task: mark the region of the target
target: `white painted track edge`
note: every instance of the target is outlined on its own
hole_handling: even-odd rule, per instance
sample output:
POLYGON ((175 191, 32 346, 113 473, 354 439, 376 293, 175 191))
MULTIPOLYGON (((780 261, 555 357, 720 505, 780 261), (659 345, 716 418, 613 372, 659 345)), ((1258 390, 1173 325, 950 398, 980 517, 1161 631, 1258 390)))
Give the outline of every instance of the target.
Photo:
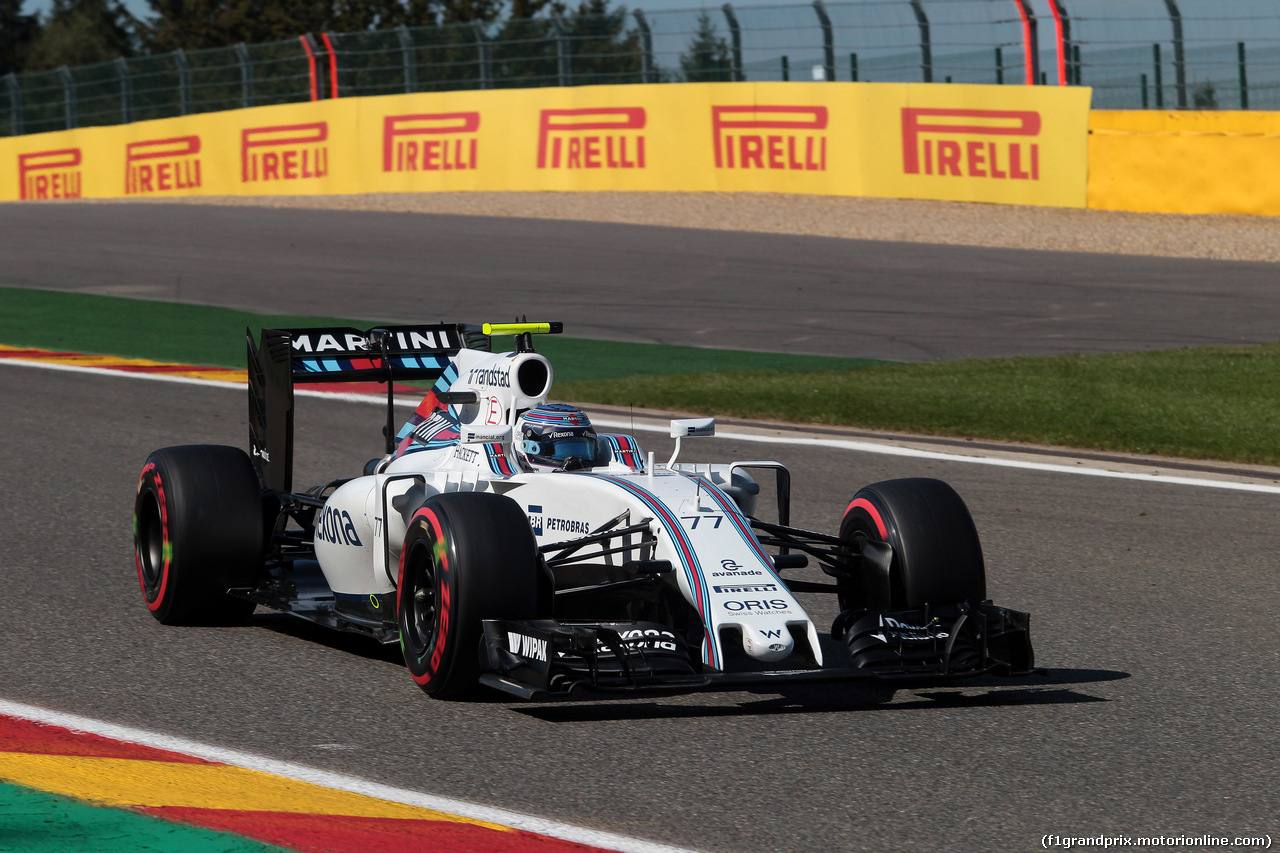
POLYGON ((177 737, 110 723, 78 715, 0 699, 0 714, 190 756, 344 791, 501 825, 541 835, 624 853, 697 853, 691 849, 660 844, 604 831, 575 826, 512 811, 390 786, 358 778, 177 737))
MULTIPOLYGON (((984 456, 947 453, 869 441, 764 435, 718 431, 718 437, 741 441, 776 445, 821 447, 873 454, 962 463, 1062 474, 1280 495, 1280 486, 1216 478, 1179 476, 1156 473, 1117 471, 1082 465, 1077 466, 984 456)), ((230 382, 42 362, 0 358, 0 365, 6 364, 82 373, 180 383, 242 391, 244 386, 230 382)), ((295 395, 385 406, 385 398, 374 395, 315 391, 300 388, 295 395)), ((592 423, 612 428, 629 428, 641 431, 667 433, 667 425, 638 424, 598 417, 592 423)), ((403 400, 396 403, 405 408, 417 407, 417 400, 403 400)))

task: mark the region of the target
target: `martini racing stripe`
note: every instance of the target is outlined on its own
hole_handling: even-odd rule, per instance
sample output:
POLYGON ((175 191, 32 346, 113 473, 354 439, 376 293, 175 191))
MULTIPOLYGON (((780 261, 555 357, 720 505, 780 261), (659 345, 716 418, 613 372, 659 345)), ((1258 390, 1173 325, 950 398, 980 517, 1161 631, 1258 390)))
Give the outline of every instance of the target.
POLYGON ((753 550, 761 560, 770 576, 785 590, 786 585, 774 569, 773 559, 763 548, 747 526, 741 511, 733 501, 710 480, 683 472, 677 472, 688 479, 694 480, 708 492, 720 507, 741 537, 753 550))
MULTIPOLYGON (((396 438, 398 443, 394 456, 398 457, 421 450, 439 449, 457 444, 460 437, 458 430, 459 418, 456 406, 445 406, 438 401, 436 394, 448 391, 459 375, 456 364, 450 361, 422 401, 398 432, 396 438)), ((437 367, 446 361, 443 356, 429 357, 418 359, 406 357, 405 361, 419 361, 423 364, 437 367)))
POLYGON ((635 471, 643 470, 643 462, 639 445, 632 437, 620 434, 603 434, 599 436, 604 440, 610 451, 612 458, 635 471))
POLYGON ((622 488, 637 498, 660 519, 669 531, 676 546, 685 575, 693 592, 699 614, 706 628, 703 655, 703 662, 719 670, 722 665, 718 638, 712 624, 710 595, 702 568, 684 530, 679 521, 662 502, 651 493, 622 478, 601 474, 600 479, 608 481, 622 488))
MULTIPOLYGON (((363 358, 310 358, 302 357, 294 359, 294 373, 336 373, 363 370, 376 370, 384 368, 381 359, 363 358)), ((448 360, 445 356, 392 356, 390 360, 395 367, 418 369, 427 368, 438 368, 446 364, 448 360)))
POLYGON ((513 476, 516 472, 504 452, 502 443, 490 443, 484 445, 490 469, 496 474, 504 476, 513 476))

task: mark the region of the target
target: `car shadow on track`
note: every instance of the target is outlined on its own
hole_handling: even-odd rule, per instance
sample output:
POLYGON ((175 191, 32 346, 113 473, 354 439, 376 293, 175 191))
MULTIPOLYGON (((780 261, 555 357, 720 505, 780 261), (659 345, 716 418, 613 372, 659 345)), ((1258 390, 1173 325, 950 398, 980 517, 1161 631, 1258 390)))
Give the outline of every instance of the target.
POLYGON ((1080 692, 1070 686, 1130 678, 1129 673, 1109 670, 1064 669, 1025 678, 1013 679, 981 679, 943 688, 904 688, 891 685, 860 685, 856 686, 806 685, 771 691, 768 699, 730 699, 727 703, 690 705, 649 701, 593 702, 589 700, 552 705, 516 706, 511 710, 548 722, 567 723, 663 718, 710 718, 786 714, 845 713, 864 711, 909 711, 945 707, 953 709, 1036 706, 1108 702, 1107 698, 1080 692), (894 699, 900 693, 911 693, 911 698, 894 699))

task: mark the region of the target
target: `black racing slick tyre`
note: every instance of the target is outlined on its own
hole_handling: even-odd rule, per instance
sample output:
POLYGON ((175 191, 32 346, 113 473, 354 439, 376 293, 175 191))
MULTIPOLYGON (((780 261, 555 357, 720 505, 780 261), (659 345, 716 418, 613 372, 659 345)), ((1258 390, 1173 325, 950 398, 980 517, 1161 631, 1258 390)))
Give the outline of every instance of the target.
POLYGON ((967 507, 952 487, 937 479, 913 478, 880 482, 859 490, 847 507, 840 528, 840 538, 863 554, 861 582, 849 583, 840 595, 842 610, 863 609, 878 611, 907 610, 934 603, 985 600, 985 567, 978 534, 967 507), (886 562, 867 558, 879 541, 892 547, 892 558, 886 562))
POLYGON ((135 502, 134 529, 136 567, 145 602, 154 617, 164 624, 233 624, 242 622, 254 611, 253 603, 227 595, 227 588, 255 586, 263 570, 264 536, 262 493, 249 457, 237 447, 206 445, 166 447, 151 454, 140 475, 135 502))
POLYGON ((538 616, 540 557, 527 516, 512 499, 491 493, 457 492, 430 497, 410 520, 402 551, 397 588, 397 616, 405 662, 416 683, 432 698, 445 699, 459 697, 477 686, 481 663, 482 621, 488 619, 526 620, 538 616))

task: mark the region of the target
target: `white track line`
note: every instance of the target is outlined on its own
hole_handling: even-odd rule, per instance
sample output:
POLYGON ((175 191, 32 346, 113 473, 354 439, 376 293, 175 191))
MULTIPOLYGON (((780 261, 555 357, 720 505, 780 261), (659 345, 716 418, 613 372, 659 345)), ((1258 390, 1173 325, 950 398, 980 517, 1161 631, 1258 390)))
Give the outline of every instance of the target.
MULTIPOLYGON (((867 441, 774 436, 718 431, 717 437, 741 441, 788 446, 820 447, 872 454, 964 463, 1042 472, 1280 495, 1280 486, 1203 477, 1176 476, 1154 473, 1114 471, 1097 468, 948 453, 897 446, 867 441)), ((191 378, 0 358, 0 363, 74 372, 199 385, 244 391, 240 384, 191 378)), ((370 395, 313 391, 304 389, 295 391, 296 395, 385 406, 385 398, 370 395)), ((593 423, 603 426, 641 431, 667 433, 667 425, 634 424, 619 420, 593 419, 593 423)), ((398 405, 410 408, 417 406, 417 401, 398 401, 398 405)))
POLYGON ((178 753, 344 791, 502 825, 554 838, 626 853, 695 853, 687 848, 680 848, 560 823, 516 812, 384 785, 353 777, 180 738, 113 724, 73 714, 50 710, 0 699, 0 714, 178 753))

